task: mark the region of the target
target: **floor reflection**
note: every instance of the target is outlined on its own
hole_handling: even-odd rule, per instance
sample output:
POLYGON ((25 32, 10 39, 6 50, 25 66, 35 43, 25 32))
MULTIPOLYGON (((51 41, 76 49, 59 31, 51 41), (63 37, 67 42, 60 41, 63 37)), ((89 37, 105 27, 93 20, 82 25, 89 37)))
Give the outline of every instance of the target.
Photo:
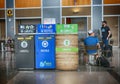
MULTIPOLYGON (((80 65, 78 70, 76 71, 67 71, 49 70, 43 70, 25 71, 18 71, 17 72, 15 62, 16 64, 14 52, 1 52, 0 55, 0 84, 119 84, 120 82, 117 81, 115 77, 113 77, 111 73, 109 71, 113 70, 114 71, 118 73, 120 76, 120 49, 118 48, 114 48, 113 51, 112 66, 113 64, 114 68, 107 68, 94 66, 90 66, 80 65)), ((119 75, 118 78, 119 80, 119 75)))
POLYGON ((13 77, 16 72, 15 65, 15 58, 14 53, 10 52, 1 52, 0 55, 0 84, 6 84, 8 80, 12 77, 13 77))
POLYGON ((9 81, 9 83, 7 84, 120 84, 107 72, 84 72, 68 71, 67 72, 65 71, 58 72, 60 71, 55 72, 57 71, 53 72, 49 71, 50 72, 40 72, 42 71, 37 72, 33 72, 29 71, 30 72, 20 72, 16 77, 15 76, 13 80, 9 81))

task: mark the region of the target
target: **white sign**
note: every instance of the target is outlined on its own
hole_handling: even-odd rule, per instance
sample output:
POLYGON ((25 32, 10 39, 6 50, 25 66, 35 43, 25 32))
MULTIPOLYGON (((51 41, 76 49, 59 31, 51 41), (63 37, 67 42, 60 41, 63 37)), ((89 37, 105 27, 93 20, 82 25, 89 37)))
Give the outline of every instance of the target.
POLYGON ((44 18, 44 24, 56 24, 56 22, 55 18, 44 18))

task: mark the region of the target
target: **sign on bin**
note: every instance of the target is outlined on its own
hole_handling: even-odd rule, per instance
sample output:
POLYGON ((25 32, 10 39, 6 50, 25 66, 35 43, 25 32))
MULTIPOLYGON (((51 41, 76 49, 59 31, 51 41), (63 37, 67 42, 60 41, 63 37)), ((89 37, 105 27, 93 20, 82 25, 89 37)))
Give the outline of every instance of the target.
POLYGON ((45 34, 39 34, 41 35, 36 35, 35 38, 35 44, 36 48, 35 46, 36 50, 35 48, 36 58, 35 56, 36 63, 35 68, 38 69, 54 69, 55 67, 55 35, 51 34, 52 35, 48 34, 49 35, 45 34))

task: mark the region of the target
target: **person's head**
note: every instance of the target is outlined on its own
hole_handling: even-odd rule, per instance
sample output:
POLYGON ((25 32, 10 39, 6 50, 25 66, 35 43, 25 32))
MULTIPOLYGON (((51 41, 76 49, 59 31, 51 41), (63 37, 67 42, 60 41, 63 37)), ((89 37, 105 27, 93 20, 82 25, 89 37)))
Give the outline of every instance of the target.
POLYGON ((107 25, 107 21, 102 21, 102 26, 106 26, 107 25))
POLYGON ((92 31, 94 30, 89 30, 88 33, 89 36, 94 36, 96 34, 92 31))

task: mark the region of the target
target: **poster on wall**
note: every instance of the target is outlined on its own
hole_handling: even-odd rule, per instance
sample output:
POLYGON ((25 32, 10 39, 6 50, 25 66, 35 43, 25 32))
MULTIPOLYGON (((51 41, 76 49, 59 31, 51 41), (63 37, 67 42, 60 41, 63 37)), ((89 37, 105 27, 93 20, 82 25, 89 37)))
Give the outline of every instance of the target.
POLYGON ((44 22, 42 23, 47 24, 56 24, 56 19, 54 18, 44 18, 44 22))

